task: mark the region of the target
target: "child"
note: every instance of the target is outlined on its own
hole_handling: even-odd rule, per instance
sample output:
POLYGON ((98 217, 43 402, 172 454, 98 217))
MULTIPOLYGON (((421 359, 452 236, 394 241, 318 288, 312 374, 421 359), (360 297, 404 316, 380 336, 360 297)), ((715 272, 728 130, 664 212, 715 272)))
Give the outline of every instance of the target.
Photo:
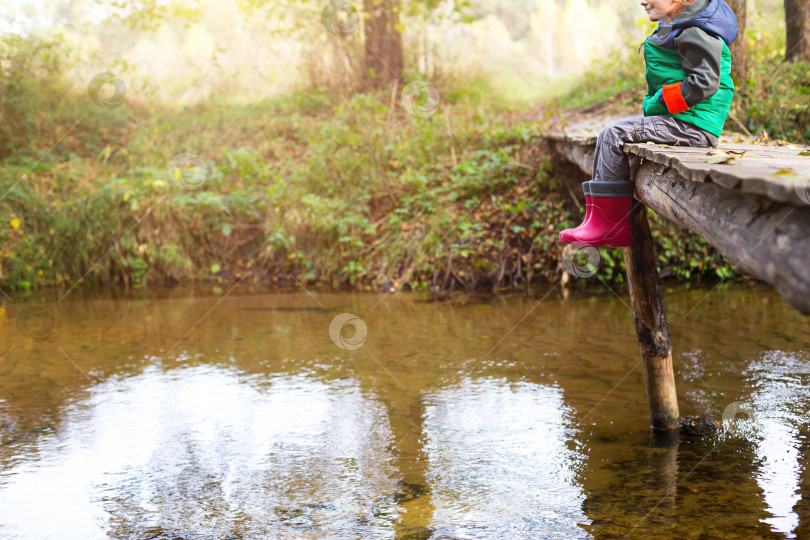
POLYGON ((593 179, 582 184, 586 199, 586 213, 583 223, 576 228, 563 230, 559 236, 561 242, 584 246, 627 247, 632 239, 629 216, 634 191, 628 156, 621 151, 625 142, 650 142, 691 146, 715 146, 729 111, 734 89, 730 73, 731 55, 728 47, 737 35, 737 19, 725 0, 640 0, 650 19, 659 22, 657 29, 643 42, 648 90, 642 106, 644 116, 627 119, 602 130, 596 144, 593 179))

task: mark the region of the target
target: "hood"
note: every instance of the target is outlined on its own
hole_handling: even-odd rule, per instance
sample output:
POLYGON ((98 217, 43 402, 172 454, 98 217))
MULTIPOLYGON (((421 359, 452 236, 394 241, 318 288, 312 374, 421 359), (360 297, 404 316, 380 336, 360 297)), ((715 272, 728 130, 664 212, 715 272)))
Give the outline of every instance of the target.
POLYGON ((660 22, 656 31, 649 39, 654 43, 674 50, 674 39, 685 29, 691 27, 698 27, 710 35, 721 38, 728 47, 732 44, 738 33, 737 19, 729 5, 723 0, 711 0, 706 8, 691 18, 665 24, 660 22))

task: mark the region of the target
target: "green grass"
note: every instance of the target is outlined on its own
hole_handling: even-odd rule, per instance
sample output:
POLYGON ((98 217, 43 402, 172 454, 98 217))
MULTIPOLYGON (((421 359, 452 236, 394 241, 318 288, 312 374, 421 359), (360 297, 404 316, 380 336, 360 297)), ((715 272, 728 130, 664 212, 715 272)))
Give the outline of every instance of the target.
MULTIPOLYGON (((417 289, 459 287, 518 287, 530 282, 558 280, 561 270, 557 230, 579 224, 582 217, 539 143, 548 123, 540 110, 528 114, 542 120, 526 120, 517 100, 503 99, 483 77, 438 81, 442 99, 437 113, 426 118, 411 115, 385 91, 344 98, 316 90, 245 104, 222 101, 181 108, 130 95, 123 106, 110 110, 99 107, 65 81, 58 44, 34 47, 29 42, 3 43, 1 107, 6 126, 0 146, 0 229, 0 286, 10 290, 102 284, 141 286, 155 282, 232 281, 247 276, 279 282, 295 279, 312 286, 375 288, 388 283, 417 289), (196 155, 205 165, 204 183, 196 190, 183 189, 169 170, 170 159, 181 152, 196 155)), ((698 279, 736 276, 724 259, 702 240, 653 218, 652 225, 663 272, 675 279, 698 279)), ((641 99, 637 71, 616 60, 579 80, 557 101, 557 107, 641 99)), ((623 261, 618 251, 602 249, 600 272, 592 279, 618 284, 624 280, 623 261)))

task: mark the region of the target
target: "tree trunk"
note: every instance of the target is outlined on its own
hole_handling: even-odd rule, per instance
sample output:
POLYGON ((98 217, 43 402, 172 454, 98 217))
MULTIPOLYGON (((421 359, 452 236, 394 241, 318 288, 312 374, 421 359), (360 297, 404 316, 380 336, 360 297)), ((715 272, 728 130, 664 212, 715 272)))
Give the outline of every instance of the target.
POLYGON ((399 0, 364 0, 364 8, 368 16, 365 20, 365 81, 370 88, 378 88, 389 85, 394 81, 402 81, 403 61, 402 40, 399 21, 399 0))
POLYGON ((786 52, 785 59, 788 60, 810 62, 810 2, 807 0, 784 0, 786 25, 786 52))
POLYGON ((731 74, 736 80, 741 82, 747 79, 747 62, 745 44, 745 32, 746 22, 747 0, 727 0, 736 16, 738 24, 738 33, 736 38, 730 48, 732 59, 732 69, 731 74))

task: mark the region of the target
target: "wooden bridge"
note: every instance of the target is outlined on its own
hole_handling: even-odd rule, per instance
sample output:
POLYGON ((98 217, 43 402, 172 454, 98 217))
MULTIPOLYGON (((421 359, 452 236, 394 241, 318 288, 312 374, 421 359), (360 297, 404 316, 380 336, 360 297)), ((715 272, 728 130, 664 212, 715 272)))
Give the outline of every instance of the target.
MULTIPOLYGON (((774 286, 789 304, 804 314, 810 314, 810 147, 720 143, 717 148, 671 146, 651 143, 624 144, 624 152, 629 155, 638 204, 631 211, 633 245, 623 249, 637 334, 640 344, 653 430, 673 430, 681 427, 672 365, 671 344, 651 236, 644 205, 673 223, 703 237, 720 251, 741 271, 774 286)), ((547 138, 559 156, 575 164, 588 176, 592 175, 596 139, 601 129, 625 117, 600 117, 552 131, 547 138)))

